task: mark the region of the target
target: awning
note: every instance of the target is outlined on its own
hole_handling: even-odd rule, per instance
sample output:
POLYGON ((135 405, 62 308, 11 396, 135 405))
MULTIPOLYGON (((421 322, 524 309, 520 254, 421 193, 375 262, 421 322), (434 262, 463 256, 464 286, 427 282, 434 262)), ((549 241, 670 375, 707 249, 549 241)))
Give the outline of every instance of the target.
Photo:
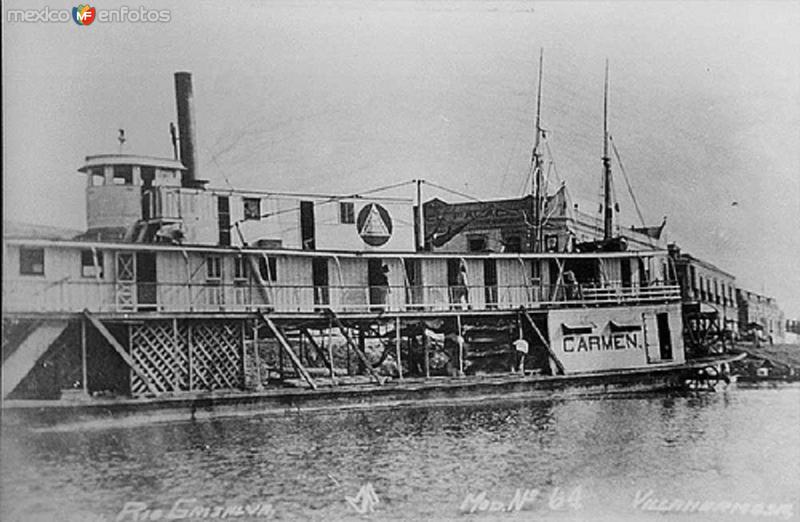
POLYGON ((609 324, 611 333, 631 332, 636 331, 641 331, 643 325, 639 324, 621 324, 614 321, 610 321, 609 324))
POLYGON ((579 325, 573 326, 562 323, 562 330, 564 335, 578 335, 591 334, 594 328, 593 325, 579 325))

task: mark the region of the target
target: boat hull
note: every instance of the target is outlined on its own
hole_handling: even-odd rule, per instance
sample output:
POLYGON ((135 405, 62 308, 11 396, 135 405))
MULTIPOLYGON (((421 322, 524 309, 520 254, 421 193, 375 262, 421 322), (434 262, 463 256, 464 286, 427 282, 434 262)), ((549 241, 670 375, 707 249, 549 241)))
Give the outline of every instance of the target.
POLYGON ((5 401, 3 408, 4 425, 25 425, 35 427, 81 425, 104 427, 153 422, 171 422, 242 416, 277 416, 336 411, 363 410, 503 401, 561 400, 578 397, 606 397, 683 389, 687 378, 699 369, 714 362, 698 361, 693 363, 638 369, 576 374, 552 377, 511 375, 492 377, 440 378, 421 380, 390 381, 380 386, 376 384, 341 385, 314 390, 285 388, 260 392, 212 393, 142 399, 89 399, 82 401, 5 401))

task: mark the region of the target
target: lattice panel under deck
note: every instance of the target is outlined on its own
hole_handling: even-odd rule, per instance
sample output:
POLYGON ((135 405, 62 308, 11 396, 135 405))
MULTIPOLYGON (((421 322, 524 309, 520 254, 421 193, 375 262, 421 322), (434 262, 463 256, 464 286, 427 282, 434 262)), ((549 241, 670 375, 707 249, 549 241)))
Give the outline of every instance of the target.
MULTIPOLYGON (((178 321, 176 329, 172 321, 149 321, 144 324, 130 326, 130 352, 135 362, 159 392, 174 392, 192 390, 207 390, 241 388, 243 383, 242 354, 242 328, 240 323, 231 321, 197 322, 178 321)), ((135 373, 131 371, 131 390, 134 397, 148 394, 147 386, 135 373)))
MULTIPOLYGON (((131 356, 150 381, 159 392, 168 392, 179 391, 188 389, 188 370, 186 348, 186 327, 181 325, 176 332, 171 321, 149 321, 144 324, 131 326, 130 337, 131 356)), ((145 395, 148 391, 146 385, 135 373, 131 372, 131 389, 133 395, 145 395)))
POLYGON ((217 323, 194 323, 191 328, 192 383, 194 389, 220 389, 241 388, 243 380, 242 355, 242 332, 241 323, 219 322, 217 323))

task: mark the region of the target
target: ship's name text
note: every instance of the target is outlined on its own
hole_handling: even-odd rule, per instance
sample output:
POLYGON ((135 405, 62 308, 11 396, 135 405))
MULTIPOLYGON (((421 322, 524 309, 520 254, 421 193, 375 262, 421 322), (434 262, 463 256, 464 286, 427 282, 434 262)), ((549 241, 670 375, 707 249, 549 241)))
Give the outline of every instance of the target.
POLYGON ((587 352, 617 350, 640 349, 639 338, 639 333, 615 333, 607 335, 589 335, 565 336, 562 343, 563 351, 567 353, 587 352))

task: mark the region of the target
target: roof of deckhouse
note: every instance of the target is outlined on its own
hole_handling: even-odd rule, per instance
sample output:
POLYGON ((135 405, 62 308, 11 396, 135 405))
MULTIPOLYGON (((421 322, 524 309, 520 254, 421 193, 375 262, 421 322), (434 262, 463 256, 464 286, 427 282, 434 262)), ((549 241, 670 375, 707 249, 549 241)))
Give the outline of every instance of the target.
POLYGON ((181 161, 174 159, 141 155, 123 154, 102 154, 86 156, 84 165, 77 170, 80 172, 87 172, 93 168, 110 165, 143 165, 162 168, 172 170, 187 170, 181 161))
POLYGON ((31 238, 4 238, 4 242, 9 245, 28 246, 32 247, 95 248, 116 251, 155 251, 248 253, 290 256, 368 258, 459 258, 534 259, 595 258, 645 258, 667 255, 666 250, 591 253, 486 253, 464 252, 457 253, 439 252, 411 252, 367 251, 362 252, 327 250, 273 249, 203 245, 178 245, 162 243, 141 243, 62 240, 51 240, 31 238))

